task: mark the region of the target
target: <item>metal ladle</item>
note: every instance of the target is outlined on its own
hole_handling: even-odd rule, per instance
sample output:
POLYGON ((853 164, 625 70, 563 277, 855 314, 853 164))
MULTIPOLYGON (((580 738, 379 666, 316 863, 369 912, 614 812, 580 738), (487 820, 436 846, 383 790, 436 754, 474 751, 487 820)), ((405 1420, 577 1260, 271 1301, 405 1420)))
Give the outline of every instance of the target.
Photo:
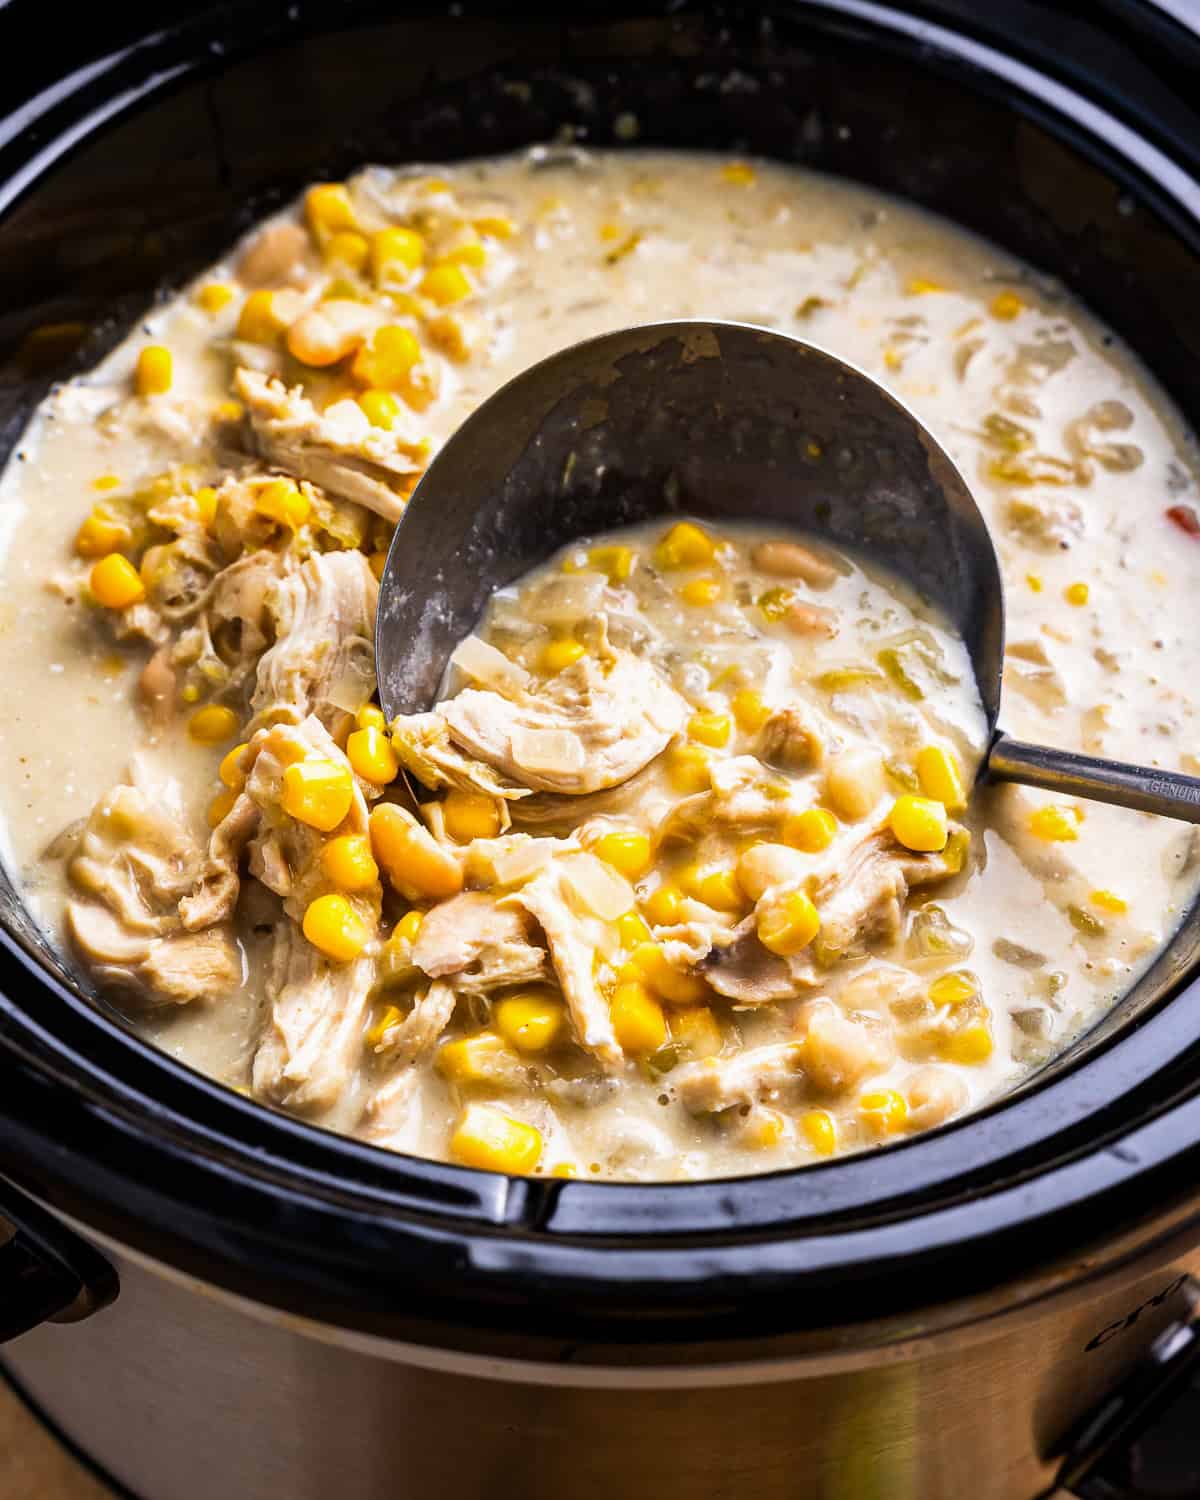
POLYGON ((696 320, 627 328, 577 344, 532 366, 493 394, 458 428, 423 476, 397 529, 382 578, 376 637, 381 704, 388 717, 431 707, 453 648, 475 627, 490 596, 574 539, 677 513, 713 522, 754 519, 813 534, 902 576, 942 613, 968 646, 991 739, 978 774, 1200 823, 1200 779, 1016 741, 997 729, 1004 639, 1004 597, 997 557, 985 521, 954 463, 911 411, 868 375, 824 351, 779 333, 748 325, 696 320))

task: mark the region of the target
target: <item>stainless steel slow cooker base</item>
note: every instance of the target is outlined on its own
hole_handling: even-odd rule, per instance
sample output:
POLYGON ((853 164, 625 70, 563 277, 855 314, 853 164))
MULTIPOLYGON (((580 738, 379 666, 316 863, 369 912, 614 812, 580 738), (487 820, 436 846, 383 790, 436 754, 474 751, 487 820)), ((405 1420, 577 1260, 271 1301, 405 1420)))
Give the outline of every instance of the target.
POLYGON ((77 1326, 44 1325, 10 1346, 4 1362, 23 1388, 92 1460, 141 1499, 329 1500, 331 1494, 361 1500, 547 1500, 669 1496, 679 1500, 949 1500, 1031 1500, 1054 1476, 1051 1452, 1066 1431, 1131 1368, 1156 1334, 1191 1311, 1186 1277, 1200 1272, 1200 1252, 1128 1269, 1082 1298, 1065 1293, 1031 1313, 1000 1320, 989 1332, 957 1331, 889 1348, 828 1353, 732 1378, 727 1369, 642 1372, 544 1368, 535 1384, 504 1363, 439 1356, 431 1351, 355 1347, 332 1331, 242 1305, 197 1283, 180 1281, 116 1253, 122 1289, 119 1305, 77 1326))

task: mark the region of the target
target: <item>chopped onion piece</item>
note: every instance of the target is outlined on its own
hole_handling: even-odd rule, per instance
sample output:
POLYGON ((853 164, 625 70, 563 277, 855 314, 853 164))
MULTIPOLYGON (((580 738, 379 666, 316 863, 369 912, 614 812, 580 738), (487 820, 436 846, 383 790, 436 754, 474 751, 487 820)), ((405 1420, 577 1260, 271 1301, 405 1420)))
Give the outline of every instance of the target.
POLYGON ((514 728, 510 736, 510 755, 519 773, 522 769, 538 773, 565 773, 580 770, 585 762, 584 746, 578 736, 570 730, 514 728))
POLYGON ((528 687, 531 679, 528 672, 493 646, 474 635, 469 635, 458 645, 451 657, 451 665, 470 679, 492 688, 504 695, 518 694, 528 687))
POLYGON ((563 883, 574 898, 591 913, 605 921, 614 921, 629 911, 634 904, 634 892, 626 879, 594 855, 585 851, 563 858, 560 865, 563 883))
POLYGON ((527 590, 521 600, 523 613, 528 618, 541 624, 566 627, 595 615, 599 610, 607 578, 600 572, 585 571, 575 574, 554 576, 534 588, 527 590))

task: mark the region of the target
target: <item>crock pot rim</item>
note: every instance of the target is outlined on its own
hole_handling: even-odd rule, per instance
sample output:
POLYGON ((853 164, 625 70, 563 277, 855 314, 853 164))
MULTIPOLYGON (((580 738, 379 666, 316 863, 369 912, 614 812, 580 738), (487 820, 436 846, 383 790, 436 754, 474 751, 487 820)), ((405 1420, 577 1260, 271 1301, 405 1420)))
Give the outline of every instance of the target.
MULTIPOLYGON (((633 1300, 633 1262, 665 1254, 653 1277, 644 1267, 650 1302, 660 1305, 670 1287, 703 1285, 697 1315, 711 1308, 712 1288, 727 1277, 746 1295, 783 1276, 791 1290, 811 1279, 824 1290, 834 1265, 849 1268, 865 1233, 876 1237, 865 1252, 879 1264, 880 1232, 923 1226, 917 1253, 927 1263, 975 1241, 986 1216, 980 1206, 1016 1192, 1023 1200, 1019 1218, 988 1228, 992 1237, 1048 1213, 1073 1226, 1072 1244, 1084 1220, 1099 1229, 1120 1202, 1131 1219, 1163 1202, 1161 1173, 1182 1181, 1191 1171, 1200 1101, 1183 1097, 1187 1069, 1170 1056, 1167 1012, 1200 1005, 1200 985, 1187 986, 1134 1031, 1047 1085, 900 1146, 797 1172, 690 1184, 603 1184, 503 1179, 440 1163, 394 1156, 265 1111, 172 1060, 56 985, 5 934, 0 973, 0 1032, 28 1089, 28 1119, 11 1121, 10 1144, 34 1139, 38 1096, 55 1083, 90 1140, 126 1159, 104 1163, 146 1192, 137 1157, 156 1146, 164 1162, 205 1166, 209 1192, 230 1183, 235 1162, 263 1196, 258 1209, 298 1211, 303 1193, 309 1205, 362 1210, 377 1232, 382 1208, 390 1209, 388 1254, 419 1225, 446 1237, 472 1266, 540 1298, 568 1259, 587 1258, 586 1276, 612 1276, 614 1257, 622 1263, 625 1295, 633 1300), (66 1002, 56 1033, 14 1003, 31 978, 66 1002), (177 1112, 165 1090, 140 1091, 97 1059, 111 1052, 201 1107, 177 1112), (1072 1092, 1086 1096, 1101 1065, 1108 1083, 1122 1079, 1102 1108, 1072 1119, 1065 1103, 1072 1092), (927 1235, 935 1203, 952 1213, 970 1198, 972 1222, 941 1244, 927 1235), (956 1158, 948 1200, 934 1199, 930 1177, 904 1169, 938 1159, 956 1158), (802 1187, 809 1206, 802 1214, 762 1213, 764 1197, 776 1208, 782 1183, 802 1187), (982 1153, 960 1138, 987 1130, 998 1147, 986 1164, 1007 1174, 991 1184, 981 1182, 982 1153), (831 1185, 839 1178, 864 1184, 852 1210, 830 1213, 831 1185), (1138 1126, 1126 1133, 1117 1104, 1143 1100, 1138 1126), (1036 1154, 1020 1128, 1022 1120, 1053 1126, 1035 1132, 1036 1154), (781 1247, 794 1253, 786 1268, 766 1252, 781 1247), (681 1208, 687 1200, 706 1209, 696 1218, 681 1208), (793 1263, 800 1244, 810 1252, 804 1265, 793 1263), (1155 1179, 1156 1194, 1133 1192, 1155 1179), (1146 1095, 1165 1089, 1152 1111, 1146 1095), (806 1231, 819 1219, 826 1234, 806 1231)), ((119 110, 82 111, 78 138, 181 79, 214 66, 201 20, 193 17, 75 75, 84 95, 119 73, 125 91, 119 110), (176 68, 148 72, 181 47, 204 49, 176 68), (142 89, 133 87, 122 69, 146 72, 142 89)), ((87 1154, 75 1155, 63 1148, 31 1169, 26 1153, 0 1144, 0 1166, 67 1210, 88 1203, 87 1154)), ((849 17, 873 32, 898 19, 861 0, 816 0, 803 6, 806 18, 849 17)), ((927 27, 901 44, 951 48, 955 35, 927 27)), ((48 103, 56 120, 72 102, 67 81, 48 103)), ((243 55, 277 44, 280 36, 258 30, 243 55)), ((42 150, 25 190, 56 160, 42 150)), ((270 1243, 270 1211, 256 1225, 258 1245, 270 1243)), ((18 146, 20 134, 0 137, 0 154, 18 146)), ((155 1226, 160 1245, 174 1238, 166 1221, 155 1226)), ((383 1246, 362 1241, 357 1252, 376 1254, 383 1246)), ((977 72, 984 58, 972 42, 971 64, 977 72)), ((225 41, 223 62, 238 52, 225 41)))

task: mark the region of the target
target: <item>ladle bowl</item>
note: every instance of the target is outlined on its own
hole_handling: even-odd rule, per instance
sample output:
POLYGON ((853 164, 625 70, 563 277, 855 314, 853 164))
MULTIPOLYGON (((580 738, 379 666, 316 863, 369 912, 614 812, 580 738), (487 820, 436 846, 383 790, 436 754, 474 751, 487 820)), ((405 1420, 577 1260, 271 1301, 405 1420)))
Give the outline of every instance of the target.
POLYGON ((508 382, 475 410, 442 448, 417 487, 392 542, 382 579, 375 638, 381 703, 387 717, 429 709, 438 693, 450 654, 477 623, 491 595, 572 541, 652 519, 686 515, 705 521, 755 520, 809 533, 899 576, 940 612, 967 645, 991 737, 978 774, 1200 823, 1200 779, 1015 741, 998 729, 1004 640, 1004 594, 997 556, 984 518, 957 466, 912 411, 865 372, 817 347, 772 330, 732 322, 687 320, 627 328, 584 341, 543 360, 508 382))

